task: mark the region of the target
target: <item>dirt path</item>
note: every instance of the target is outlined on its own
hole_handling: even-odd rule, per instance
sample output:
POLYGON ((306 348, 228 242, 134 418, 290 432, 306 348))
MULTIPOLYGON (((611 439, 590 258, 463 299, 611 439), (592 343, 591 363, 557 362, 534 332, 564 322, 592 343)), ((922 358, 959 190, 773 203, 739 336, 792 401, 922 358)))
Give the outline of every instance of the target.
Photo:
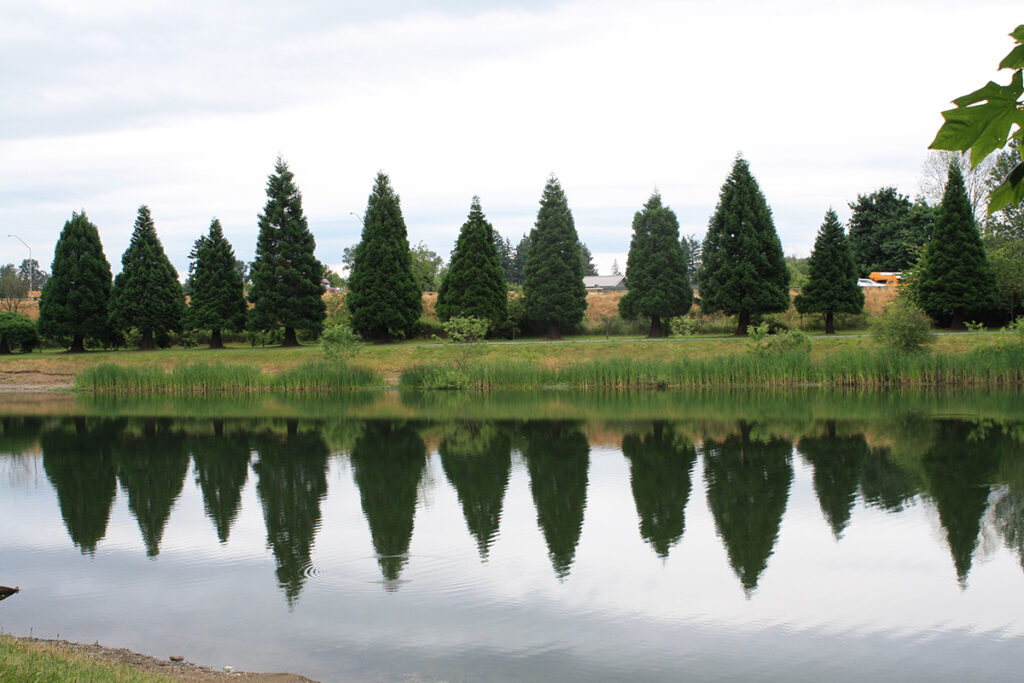
POLYGON ((47 372, 36 370, 25 370, 3 369, 0 373, 0 391, 5 392, 34 391, 33 392, 65 389, 71 387, 74 383, 74 374, 47 372))
POLYGON ((120 648, 110 648, 95 644, 91 645, 58 640, 49 640, 34 638, 18 638, 19 642, 43 649, 47 649, 62 653, 80 655, 99 662, 126 665, 138 671, 167 677, 171 680, 187 682, 234 681, 245 681, 251 683, 317 683, 311 679, 296 674, 280 673, 269 673, 233 672, 220 671, 183 661, 179 662, 168 659, 159 659, 120 648))

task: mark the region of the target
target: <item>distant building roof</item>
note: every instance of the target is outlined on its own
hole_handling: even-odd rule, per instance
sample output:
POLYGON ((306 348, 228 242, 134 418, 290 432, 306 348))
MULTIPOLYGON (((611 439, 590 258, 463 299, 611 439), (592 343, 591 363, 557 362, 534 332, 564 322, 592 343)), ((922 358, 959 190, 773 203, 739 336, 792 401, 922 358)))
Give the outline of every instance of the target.
POLYGON ((622 275, 615 275, 599 276, 584 276, 583 280, 585 288, 590 289, 625 289, 625 277, 622 275))

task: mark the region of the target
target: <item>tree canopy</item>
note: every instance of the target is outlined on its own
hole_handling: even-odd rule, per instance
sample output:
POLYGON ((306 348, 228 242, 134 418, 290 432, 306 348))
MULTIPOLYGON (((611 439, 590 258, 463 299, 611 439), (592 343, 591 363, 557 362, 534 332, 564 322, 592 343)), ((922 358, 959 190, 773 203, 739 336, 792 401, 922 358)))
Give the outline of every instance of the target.
POLYGON ((354 252, 346 304, 351 314, 353 330, 365 338, 382 341, 411 337, 422 311, 421 288, 413 273, 406 226, 401 212, 399 196, 391 188, 388 176, 381 172, 377 176, 368 203, 363 222, 362 237, 354 252))
POLYGON ((663 337, 662 320, 687 313, 692 305, 693 293, 688 280, 686 258, 680 238, 678 221, 674 212, 662 203, 660 195, 654 192, 641 211, 636 212, 633 219, 633 233, 627 258, 626 279, 630 289, 619 301, 620 315, 626 319, 634 319, 641 314, 651 318, 650 337, 663 337))
POLYGON ((232 247, 225 237, 220 222, 215 218, 211 223, 208 234, 197 239, 190 254, 190 280, 191 300, 187 318, 189 326, 196 329, 211 329, 210 348, 223 348, 222 330, 240 330, 244 327, 247 309, 243 288, 242 278, 236 267, 235 255, 232 247))
POLYGON ((507 317, 507 287, 496 247, 493 228, 483 214, 478 197, 474 197, 467 220, 463 225, 451 256, 450 265, 439 291, 436 308, 438 317, 443 321, 456 317, 478 317, 489 321, 491 330, 496 329, 507 317))
POLYGON ((865 296, 857 282, 858 276, 845 234, 835 212, 831 208, 826 212, 824 221, 818 231, 814 247, 810 257, 808 282, 795 298, 794 304, 800 313, 819 313, 825 316, 826 334, 834 334, 834 313, 860 313, 863 309, 865 296))
POLYGON ((110 318, 113 327, 118 330, 137 329, 141 336, 139 349, 154 349, 154 336, 181 330, 185 307, 184 293, 175 270, 165 253, 157 235, 149 208, 143 204, 139 209, 130 243, 122 257, 122 270, 115 279, 110 302, 110 318))
POLYGON ((581 322, 586 308, 586 292, 583 282, 583 270, 578 236, 575 229, 573 217, 559 181, 553 175, 546 183, 534 229, 530 232, 530 246, 525 265, 524 297, 527 316, 538 327, 545 330, 550 338, 559 338, 562 332, 569 331, 581 322))
POLYGON ((736 335, 744 335, 753 315, 784 311, 789 307, 788 273, 769 207, 744 158, 737 156, 731 172, 722 187, 717 207, 709 222, 708 230, 702 246, 701 266, 698 272, 702 309, 706 312, 720 311, 738 317, 736 335))
POLYGON ((251 267, 252 286, 249 292, 249 299, 253 306, 249 314, 249 327, 258 330, 270 330, 284 327, 282 346, 298 346, 296 330, 305 330, 315 337, 321 332, 326 315, 326 308, 322 298, 323 265, 315 258, 315 243, 302 208, 302 196, 294 181, 294 175, 280 156, 275 163, 274 173, 269 176, 266 189, 267 199, 263 212, 258 216, 259 233, 255 258, 251 267))
POLYGON ((987 259, 966 193, 959 165, 954 162, 949 165, 949 177, 942 203, 939 207, 932 238, 928 243, 922 262, 916 274, 916 299, 923 309, 932 318, 947 322, 954 328, 961 327, 966 315, 983 311, 994 305, 995 280, 987 259))
POLYGON ((929 239, 934 218, 934 209, 922 203, 914 203, 907 197, 898 193, 895 187, 883 187, 871 193, 858 195, 857 200, 848 204, 852 211, 849 221, 849 243, 853 259, 859 276, 865 277, 872 271, 902 271, 910 269, 917 260, 920 251, 929 239))
POLYGON ((84 338, 104 339, 108 333, 108 306, 111 290, 111 272, 109 263, 105 257, 96 226, 90 222, 84 212, 73 215, 65 224, 56 245, 54 259, 51 266, 51 275, 41 294, 38 323, 41 334, 49 338, 68 341, 70 352, 85 352, 84 338))

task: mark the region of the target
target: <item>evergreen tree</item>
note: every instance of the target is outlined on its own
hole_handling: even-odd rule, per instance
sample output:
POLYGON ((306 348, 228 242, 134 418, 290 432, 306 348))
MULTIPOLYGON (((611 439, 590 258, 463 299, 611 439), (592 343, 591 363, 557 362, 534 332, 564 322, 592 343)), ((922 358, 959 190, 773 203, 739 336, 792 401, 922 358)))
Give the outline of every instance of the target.
POLYGON ((789 277, 779 239, 776 233, 770 209, 745 160, 738 156, 720 194, 719 202, 711 219, 702 248, 702 262, 698 277, 701 284, 701 308, 706 312, 720 311, 738 317, 736 335, 744 335, 752 317, 760 314, 785 311, 789 305, 789 277))
POLYGON ((524 294, 527 317, 539 327, 546 330, 549 338, 559 338, 562 332, 571 330, 581 322, 586 308, 586 292, 583 282, 583 271, 579 242, 572 215, 563 191, 557 179, 552 176, 545 185, 535 226, 530 235, 530 245, 525 264, 524 294))
POLYGON ((351 315, 353 329, 365 338, 383 341, 412 336, 422 311, 422 299, 419 285, 413 274, 406 227, 401 211, 399 198, 392 189, 387 175, 379 172, 365 212, 361 241, 355 250, 346 303, 351 315))
POLYGON ((685 255, 680 241, 678 221, 672 209, 662 205, 660 194, 654 193, 641 211, 635 213, 633 221, 633 234, 627 259, 626 278, 630 290, 619 300, 619 312, 622 317, 631 320, 642 314, 651 318, 650 337, 663 337, 662 319, 682 315, 688 312, 692 304, 693 293, 686 275, 685 255))
POLYGON ((181 330, 185 306, 184 294, 176 271, 168 259, 158 238, 149 209, 145 204, 139 208, 130 243, 122 257, 122 270, 115 279, 110 302, 110 317, 113 328, 122 331, 134 327, 141 333, 140 349, 154 349, 154 336, 181 330))
POLYGON ((438 317, 444 322, 452 317, 476 317, 488 320, 492 331, 507 318, 507 287, 495 244, 493 228, 483 214, 478 197, 474 197, 467 221, 462 227, 455 248, 452 253, 449 270, 440 287, 436 307, 438 317))
POLYGON ((582 273, 583 276, 597 276, 598 274, 596 267, 593 262, 592 254, 586 244, 580 241, 579 244, 582 273))
POLYGON ((321 332, 326 315, 326 307, 322 297, 323 266, 315 257, 315 241, 303 212, 301 194, 293 181, 294 175, 279 156, 273 174, 269 176, 266 190, 267 198, 263 213, 258 216, 259 232, 255 259, 251 268, 252 285, 248 298, 253 305, 248 323, 252 330, 270 330, 284 326, 283 346, 298 346, 296 330, 303 329, 316 337, 321 332))
POLYGON ((819 229, 809 263, 809 279, 794 302, 799 313, 822 313, 825 317, 825 334, 834 334, 834 313, 861 313, 864 305, 864 292, 857 283, 857 271, 842 227, 835 212, 831 208, 826 212, 824 221, 819 229))
POLYGON ((65 224, 57 243, 51 269, 52 274, 42 291, 39 306, 39 330, 42 335, 52 338, 70 338, 70 352, 85 352, 84 341, 86 337, 105 338, 108 332, 107 315, 111 289, 111 273, 109 263, 105 257, 96 226, 90 222, 83 211, 72 216, 65 224))
POLYGON ((859 276, 866 277, 871 271, 900 271, 909 267, 912 262, 901 259, 896 252, 903 241, 903 225, 910 213, 912 204, 908 198, 898 193, 895 187, 885 187, 868 194, 858 195, 857 200, 848 204, 852 212, 849 221, 849 244, 859 276))
POLYGON ((220 221, 213 218, 208 234, 197 239, 190 255, 191 262, 190 267, 191 300, 187 319, 191 328, 211 330, 210 349, 223 349, 221 330, 241 330, 244 326, 247 307, 244 295, 242 278, 237 269, 234 251, 224 236, 220 221))
POLYGON ((967 195, 959 165, 954 162, 949 166, 949 180, 937 215, 932 237, 927 246, 917 276, 916 297, 923 310, 933 318, 949 321, 952 328, 961 328, 966 314, 982 311, 994 305, 995 279, 988 263, 967 195))

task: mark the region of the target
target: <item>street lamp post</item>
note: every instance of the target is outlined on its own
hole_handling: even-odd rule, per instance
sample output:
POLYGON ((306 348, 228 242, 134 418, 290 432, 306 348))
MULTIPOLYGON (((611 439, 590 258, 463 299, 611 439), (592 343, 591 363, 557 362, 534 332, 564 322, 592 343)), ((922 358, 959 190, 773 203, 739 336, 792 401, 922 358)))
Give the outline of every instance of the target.
POLYGON ((30 285, 29 290, 34 292, 34 262, 32 259, 32 252, 31 248, 23 239, 16 235, 9 234, 8 237, 18 239, 28 249, 29 255, 30 277, 30 285))

